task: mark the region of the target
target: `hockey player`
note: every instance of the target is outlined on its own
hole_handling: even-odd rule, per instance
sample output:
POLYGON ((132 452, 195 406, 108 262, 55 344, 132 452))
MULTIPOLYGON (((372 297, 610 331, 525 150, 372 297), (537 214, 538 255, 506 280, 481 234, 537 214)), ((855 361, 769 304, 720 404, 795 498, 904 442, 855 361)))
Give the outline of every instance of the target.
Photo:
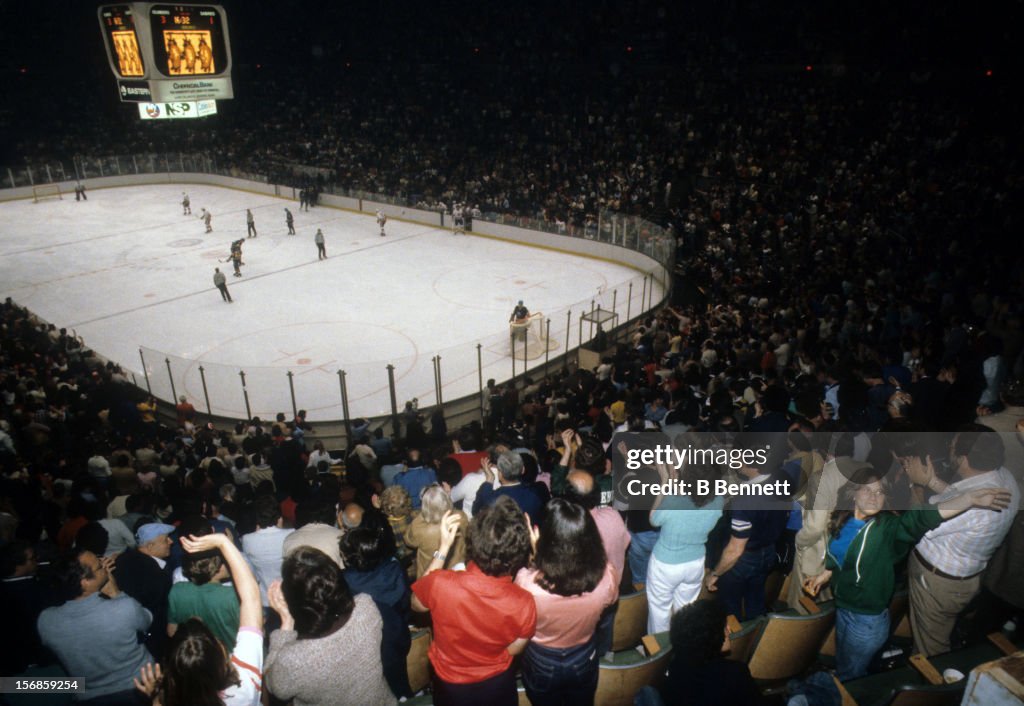
POLYGON ((191 215, 190 200, 188 194, 183 192, 183 199, 181 203, 183 207, 183 215, 191 215))
POLYGON ((256 229, 254 223, 254 217, 250 209, 247 209, 246 213, 247 227, 247 237, 256 237, 257 235, 256 229))
POLYGON ((286 224, 288 228, 288 235, 295 235, 294 222, 293 216, 289 209, 285 208, 285 212, 286 224))
POLYGON ((204 222, 206 230, 205 231, 206 233, 210 233, 213 231, 212 226, 212 214, 204 208, 202 207, 200 217, 203 222, 204 222))
POLYGON ((80 183, 76 183, 75 189, 76 201, 87 200, 86 189, 84 185, 80 183))
POLYGON ((465 234, 465 213, 463 205, 456 203, 453 209, 454 234, 465 234))
POLYGON ((245 239, 240 239, 232 242, 230 258, 234 268, 234 276, 241 277, 240 267, 244 264, 242 261, 242 245, 245 239))
POLYGON ((383 237, 386 235, 385 230, 385 225, 387 221, 387 217, 381 210, 377 210, 376 214, 377 218, 377 222, 380 228, 380 236, 383 237))

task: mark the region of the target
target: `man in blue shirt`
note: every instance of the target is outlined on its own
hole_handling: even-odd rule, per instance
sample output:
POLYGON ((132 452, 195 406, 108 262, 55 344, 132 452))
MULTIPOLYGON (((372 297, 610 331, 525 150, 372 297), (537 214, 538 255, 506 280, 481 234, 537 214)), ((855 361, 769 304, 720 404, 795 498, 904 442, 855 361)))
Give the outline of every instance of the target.
POLYGON ((419 449, 409 448, 406 470, 397 474, 392 484, 403 487, 408 493, 412 501, 412 509, 417 510, 421 508, 421 491, 429 485, 437 482, 436 474, 433 468, 427 466, 421 461, 419 449))
POLYGON ((510 496, 529 517, 532 525, 539 525, 543 516, 544 507, 550 495, 544 483, 522 483, 524 465, 522 457, 514 452, 508 451, 499 455, 496 462, 500 486, 496 491, 492 486, 494 472, 489 465, 484 466, 486 480, 479 488, 473 507, 474 515, 492 504, 502 495, 510 496))

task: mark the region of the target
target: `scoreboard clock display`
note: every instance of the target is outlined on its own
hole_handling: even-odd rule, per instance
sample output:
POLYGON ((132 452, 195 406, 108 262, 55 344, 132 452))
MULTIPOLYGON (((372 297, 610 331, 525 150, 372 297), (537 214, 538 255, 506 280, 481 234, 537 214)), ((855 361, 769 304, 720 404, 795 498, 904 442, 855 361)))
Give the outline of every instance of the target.
POLYGON ((135 25, 135 17, 129 4, 101 7, 100 14, 101 25, 103 29, 109 61, 116 75, 122 78, 140 78, 146 75, 146 70, 135 25))
POLYGON ((154 67, 159 74, 168 77, 195 76, 214 76, 222 74, 228 69, 229 57, 223 14, 218 7, 207 5, 153 5, 148 9, 153 49, 154 67))

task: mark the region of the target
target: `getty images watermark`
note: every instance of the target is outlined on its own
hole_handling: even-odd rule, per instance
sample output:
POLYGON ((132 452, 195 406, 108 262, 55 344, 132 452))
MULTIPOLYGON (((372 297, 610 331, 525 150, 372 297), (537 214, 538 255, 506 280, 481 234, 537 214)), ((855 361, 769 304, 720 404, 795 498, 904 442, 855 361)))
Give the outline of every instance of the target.
MULTIPOLYGON (((670 436, 662 432, 617 433, 611 443, 614 500, 620 509, 649 510, 656 506, 676 510, 701 509, 717 496, 726 499, 745 498, 744 505, 751 509, 792 510, 796 501, 805 509, 832 511, 843 500, 843 489, 875 480, 881 481, 887 510, 907 511, 920 503, 929 478, 936 477, 948 483, 956 482, 963 457, 975 444, 977 432, 939 432, 811 433, 800 432, 686 433, 670 436)), ((1024 472, 1024 437, 1014 433, 984 431, 989 443, 982 444, 993 457, 985 462, 1006 470, 1019 480, 1024 472)))

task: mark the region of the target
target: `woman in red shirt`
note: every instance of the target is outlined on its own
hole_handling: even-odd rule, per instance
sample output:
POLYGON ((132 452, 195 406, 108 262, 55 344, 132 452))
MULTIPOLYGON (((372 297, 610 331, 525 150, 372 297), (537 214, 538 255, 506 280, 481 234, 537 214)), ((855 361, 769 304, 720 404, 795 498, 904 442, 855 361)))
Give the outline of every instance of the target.
POLYGON ((431 611, 434 635, 428 655, 434 668, 433 701, 437 706, 471 705, 514 706, 518 703, 513 657, 523 651, 535 631, 537 616, 534 600, 530 593, 513 583, 512 578, 528 564, 531 548, 530 532, 523 513, 512 498, 500 497, 493 505, 474 515, 467 536, 467 570, 455 571, 441 569, 458 532, 459 518, 455 513, 446 513, 442 521, 441 544, 423 577, 412 585, 412 608, 421 612, 431 611))

